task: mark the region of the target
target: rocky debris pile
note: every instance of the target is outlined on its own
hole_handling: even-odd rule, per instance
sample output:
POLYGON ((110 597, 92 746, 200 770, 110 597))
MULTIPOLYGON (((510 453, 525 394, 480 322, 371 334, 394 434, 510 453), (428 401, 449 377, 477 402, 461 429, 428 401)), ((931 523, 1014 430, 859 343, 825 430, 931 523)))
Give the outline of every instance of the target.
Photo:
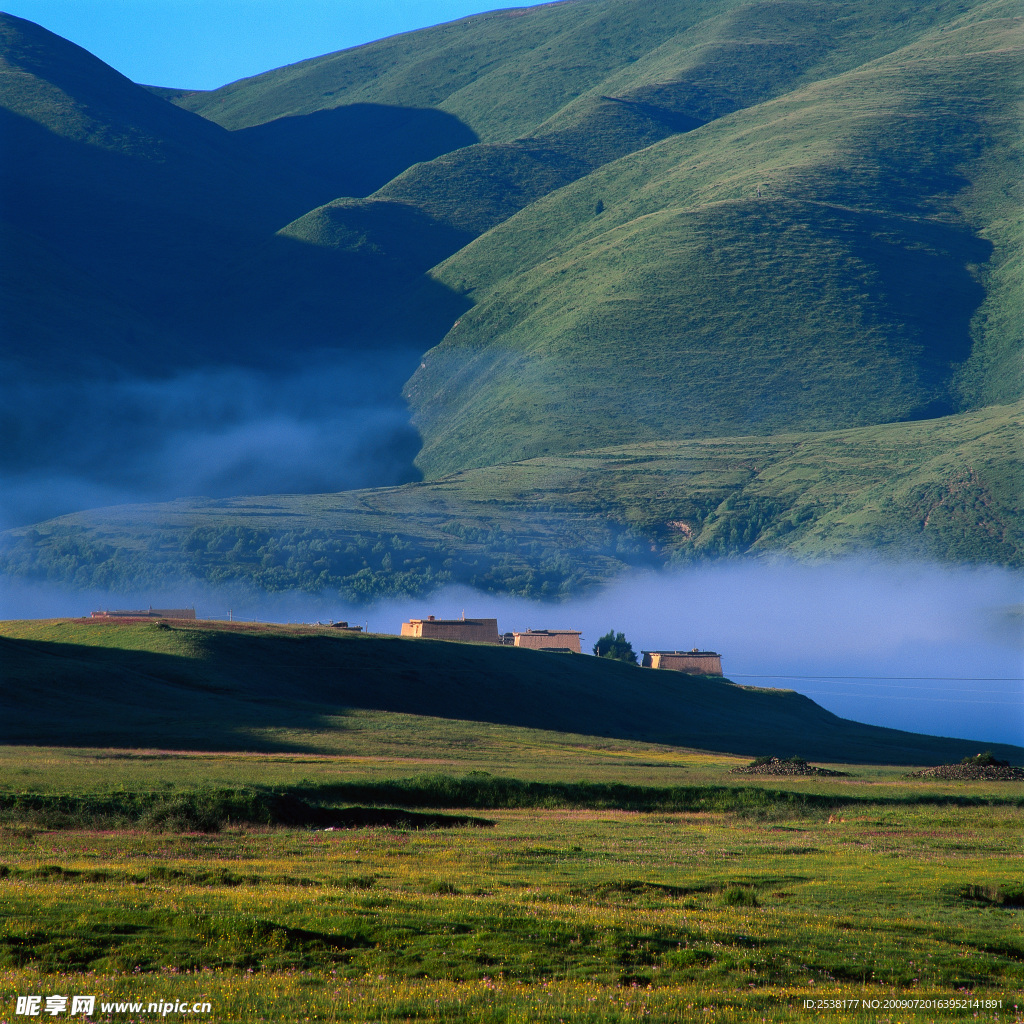
POLYGON ((1007 765, 956 764, 932 767, 911 773, 906 777, 913 778, 935 778, 955 780, 1016 781, 1024 780, 1024 768, 1007 765))
POLYGON ((774 757, 755 760, 751 765, 733 768, 730 773, 775 776, 849 776, 847 773, 812 766, 802 759, 794 758, 786 760, 774 757))
POLYGON ((1007 781, 1024 779, 1024 769, 1011 766, 1009 761, 998 760, 990 750, 963 759, 959 764, 938 766, 913 773, 908 777, 922 778, 920 777, 965 780, 1007 781))

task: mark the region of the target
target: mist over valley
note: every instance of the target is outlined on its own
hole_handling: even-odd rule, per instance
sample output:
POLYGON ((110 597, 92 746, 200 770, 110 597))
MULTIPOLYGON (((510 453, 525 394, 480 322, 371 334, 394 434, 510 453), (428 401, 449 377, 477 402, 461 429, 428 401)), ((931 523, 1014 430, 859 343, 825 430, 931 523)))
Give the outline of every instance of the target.
POLYGON ((356 352, 340 358, 327 352, 278 371, 245 367, 210 367, 156 379, 129 377, 110 380, 14 382, 9 388, 10 400, 0 414, 4 435, 12 440, 0 463, 0 526, 10 529, 87 508, 164 500, 191 495, 216 497, 273 492, 309 493, 398 484, 421 477, 413 463, 420 441, 395 390, 401 382, 409 353, 379 354, 356 352))

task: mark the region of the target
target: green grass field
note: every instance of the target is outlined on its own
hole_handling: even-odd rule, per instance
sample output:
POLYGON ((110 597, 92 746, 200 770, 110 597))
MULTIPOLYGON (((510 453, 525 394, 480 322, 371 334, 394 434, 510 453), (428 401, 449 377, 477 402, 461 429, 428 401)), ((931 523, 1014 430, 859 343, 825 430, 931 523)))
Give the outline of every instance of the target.
MULTIPOLYGON (((954 760, 978 745, 844 723, 804 699, 601 661, 480 645, 333 634, 327 629, 212 623, 3 622, 0 643, 5 671, 0 766, 0 1003, 7 1012, 17 996, 96 995, 96 1020, 144 1020, 149 1002, 211 1003, 213 1021, 632 1022, 808 1020, 807 999, 879 1000, 843 1015, 855 1021, 946 1020, 934 1000, 960 999, 984 1020, 1019 1021, 1022 975, 1020 853, 1024 784, 913 778, 909 766, 954 760), (789 754, 796 743, 842 775, 795 777, 733 774, 756 730, 761 753, 789 754), (731 753, 708 752, 716 724, 731 753), (547 704, 546 722, 523 711, 547 704)), ((993 748, 1020 763, 1021 748, 993 748)))
MULTIPOLYGON (((812 1019, 804 999, 878 999, 879 1010, 847 1010, 843 1020, 874 1021, 959 1019, 934 1009, 883 1009, 886 1000, 1002 1000, 1002 1009, 978 1011, 979 1020, 1020 1021, 1021 972, 1019 846, 1024 790, 1019 784, 934 784, 904 778, 902 768, 844 766, 851 778, 813 781, 830 806, 802 810, 773 800, 759 812, 641 812, 584 805, 472 810, 489 827, 345 829, 330 831, 237 823, 209 832, 167 830, 167 824, 62 827, 8 809, 19 791, 119 796, 123 803, 145 786, 174 800, 231 781, 307 791, 325 782, 365 783, 394 762, 387 754, 320 757, 297 754, 243 756, 114 750, 5 747, 0 752, 0 889, 6 910, 0 940, 0 998, 6 1008, 17 994, 93 994, 106 1001, 211 1001, 212 1020, 435 1021, 792 1021, 812 1019)), ((691 751, 565 742, 554 736, 531 750, 519 736, 494 733, 490 753, 504 752, 504 770, 516 775, 573 778, 579 763, 599 765, 603 778, 636 781, 665 769, 675 778, 724 782, 736 760, 691 751)), ((423 752, 408 751, 403 765, 438 769, 429 735, 423 752)), ((771 779, 773 790, 803 791, 804 781, 771 779)))

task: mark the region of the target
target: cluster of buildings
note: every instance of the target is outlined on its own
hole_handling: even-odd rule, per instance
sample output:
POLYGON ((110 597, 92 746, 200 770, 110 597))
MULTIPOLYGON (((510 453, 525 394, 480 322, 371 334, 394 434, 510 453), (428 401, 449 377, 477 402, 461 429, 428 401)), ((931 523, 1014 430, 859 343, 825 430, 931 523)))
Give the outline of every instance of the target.
MULTIPOLYGON (((565 629, 544 629, 499 633, 496 618, 439 619, 432 615, 422 619, 411 619, 401 625, 401 636, 406 637, 480 643, 520 647, 553 653, 581 654, 581 631, 565 629)), ((697 675, 722 676, 721 657, 717 652, 694 649, 687 651, 642 651, 642 667, 677 671, 697 675)), ((155 609, 151 607, 143 610, 105 610, 91 612, 92 619, 173 619, 196 620, 195 608, 155 609)), ((336 629, 353 632, 362 632, 362 626, 332 621, 326 624, 336 629)))
MULTIPOLYGON (((565 629, 546 629, 499 633, 496 618, 439 619, 429 615, 422 619, 412 619, 402 624, 401 635, 407 637, 482 643, 521 647, 555 653, 581 653, 581 631, 565 629)), ((694 649, 687 651, 642 651, 642 667, 671 670, 698 675, 722 676, 721 657, 717 652, 694 649)))
POLYGON ((531 630, 499 634, 496 618, 466 619, 439 619, 429 615, 426 619, 412 619, 402 624, 401 635, 418 638, 452 640, 521 647, 564 653, 581 653, 580 631, 568 630, 531 630))

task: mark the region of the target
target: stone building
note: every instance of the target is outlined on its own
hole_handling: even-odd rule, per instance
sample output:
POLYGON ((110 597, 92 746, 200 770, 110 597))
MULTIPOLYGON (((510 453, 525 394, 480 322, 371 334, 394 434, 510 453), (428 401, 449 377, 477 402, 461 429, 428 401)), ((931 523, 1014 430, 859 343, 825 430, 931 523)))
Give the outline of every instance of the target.
POLYGON ((688 652, 674 651, 643 651, 642 666, 658 669, 664 669, 699 675, 722 676, 721 656, 717 652, 699 650, 695 648, 688 652))
POLYGON ((512 634, 514 646, 537 650, 560 651, 575 653, 581 653, 580 631, 566 630, 528 630, 524 632, 516 632, 512 634))
POLYGON ((472 619, 465 618, 452 620, 436 619, 433 615, 425 619, 412 619, 402 624, 401 636, 411 637, 497 644, 501 642, 498 633, 496 618, 472 619))

